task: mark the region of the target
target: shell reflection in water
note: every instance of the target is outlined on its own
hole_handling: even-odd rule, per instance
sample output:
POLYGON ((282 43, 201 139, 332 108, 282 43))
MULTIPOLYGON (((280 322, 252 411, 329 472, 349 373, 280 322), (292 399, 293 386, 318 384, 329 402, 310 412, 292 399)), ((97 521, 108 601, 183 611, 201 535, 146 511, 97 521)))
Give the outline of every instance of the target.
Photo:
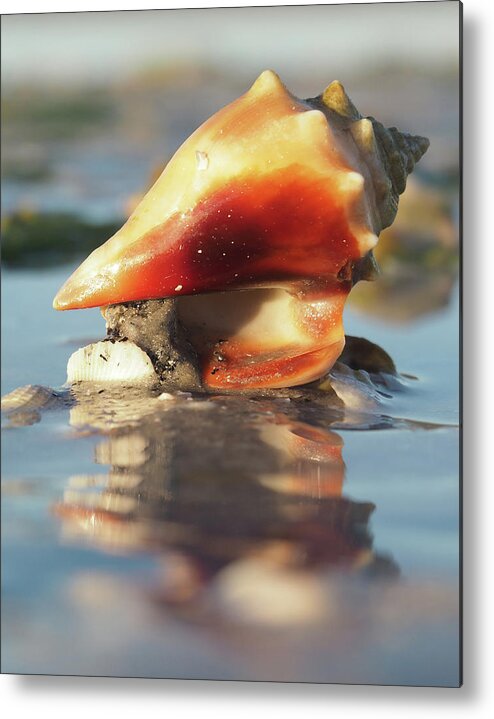
MULTIPOLYGON (((191 620, 281 625, 317 622, 331 610, 331 574, 335 572, 368 577, 392 577, 399 573, 393 559, 375 554, 368 522, 375 507, 371 503, 352 501, 343 495, 345 467, 342 455, 343 441, 336 432, 304 422, 303 410, 283 401, 250 402, 233 396, 198 401, 191 398, 162 400, 163 412, 143 417, 137 426, 116 427, 96 447, 95 463, 110 466, 109 473, 71 477, 62 502, 56 508, 65 541, 90 544, 106 552, 129 553, 145 551, 160 557, 160 569, 153 596, 158 605, 191 620)), ((80 427, 85 424, 80 405, 74 419, 80 427)))

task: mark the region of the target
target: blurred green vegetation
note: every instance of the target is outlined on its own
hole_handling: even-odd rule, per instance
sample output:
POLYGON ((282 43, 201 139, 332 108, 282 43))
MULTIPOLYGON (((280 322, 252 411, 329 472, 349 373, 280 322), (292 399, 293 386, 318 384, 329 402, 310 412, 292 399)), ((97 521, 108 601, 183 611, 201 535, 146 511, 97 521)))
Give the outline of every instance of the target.
POLYGON ((53 175, 53 169, 49 162, 37 161, 27 161, 22 158, 10 158, 3 162, 1 168, 2 178, 10 180, 18 183, 41 182, 51 179, 53 175))
POLYGON ((68 260, 85 256, 114 234, 122 224, 121 220, 111 223, 95 224, 69 213, 33 213, 21 210, 2 221, 1 236, 1 260, 8 266, 29 267, 27 266, 44 267, 53 266, 68 260))
POLYGON ((68 88, 61 89, 37 88, 30 86, 20 86, 2 94, 2 128, 15 128, 16 132, 20 132, 24 129, 29 130, 29 135, 34 132, 37 139, 67 139, 108 125, 114 119, 115 106, 110 95, 102 90, 92 88, 72 90, 68 88))

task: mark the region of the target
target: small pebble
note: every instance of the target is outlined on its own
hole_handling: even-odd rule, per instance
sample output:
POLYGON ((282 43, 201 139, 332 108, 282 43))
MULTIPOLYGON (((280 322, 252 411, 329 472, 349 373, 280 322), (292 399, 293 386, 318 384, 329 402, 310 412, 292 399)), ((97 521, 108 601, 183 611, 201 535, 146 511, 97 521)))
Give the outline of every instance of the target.
POLYGON ((172 401, 175 399, 174 395, 171 394, 166 392, 164 392, 158 396, 158 399, 164 401, 172 401))

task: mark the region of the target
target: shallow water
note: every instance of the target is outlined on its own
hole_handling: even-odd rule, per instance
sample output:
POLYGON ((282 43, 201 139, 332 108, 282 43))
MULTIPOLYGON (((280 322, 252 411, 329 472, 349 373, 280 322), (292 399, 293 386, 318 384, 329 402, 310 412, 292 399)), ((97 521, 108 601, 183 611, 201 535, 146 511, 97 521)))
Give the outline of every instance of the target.
MULTIPOLYGON (((13 672, 407 684, 457 685, 459 680, 459 620, 458 311, 456 294, 447 306, 405 325, 390 326, 349 309, 346 316, 346 332, 377 342, 391 354, 400 372, 410 376, 364 420, 330 409, 279 400, 180 397, 172 402, 126 396, 124 403, 104 394, 78 397, 78 405, 46 408, 14 425, 5 421, 2 458, 3 648, 3 670, 13 672)), ((103 334, 104 325, 98 311, 55 313, 50 301, 69 271, 69 267, 40 271, 4 271, 2 287, 3 313, 2 394, 24 384, 63 385, 68 355, 76 348, 103 334)))

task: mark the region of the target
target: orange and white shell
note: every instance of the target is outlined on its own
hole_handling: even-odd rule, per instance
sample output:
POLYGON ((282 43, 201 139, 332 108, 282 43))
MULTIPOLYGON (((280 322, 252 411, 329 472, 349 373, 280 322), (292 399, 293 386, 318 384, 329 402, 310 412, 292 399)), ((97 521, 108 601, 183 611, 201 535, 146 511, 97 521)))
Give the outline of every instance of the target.
POLYGON ((59 291, 54 302, 55 309, 74 309, 160 298, 179 298, 178 313, 202 359, 203 382, 206 387, 235 389, 297 385, 319 378, 332 366, 344 347, 343 306, 354 281, 364 275, 380 231, 392 222, 407 175, 428 146, 426 139, 401 134, 359 114, 337 81, 317 98, 302 101, 294 97, 271 70, 262 73, 248 92, 215 114, 184 142, 122 228, 84 261, 59 291))

